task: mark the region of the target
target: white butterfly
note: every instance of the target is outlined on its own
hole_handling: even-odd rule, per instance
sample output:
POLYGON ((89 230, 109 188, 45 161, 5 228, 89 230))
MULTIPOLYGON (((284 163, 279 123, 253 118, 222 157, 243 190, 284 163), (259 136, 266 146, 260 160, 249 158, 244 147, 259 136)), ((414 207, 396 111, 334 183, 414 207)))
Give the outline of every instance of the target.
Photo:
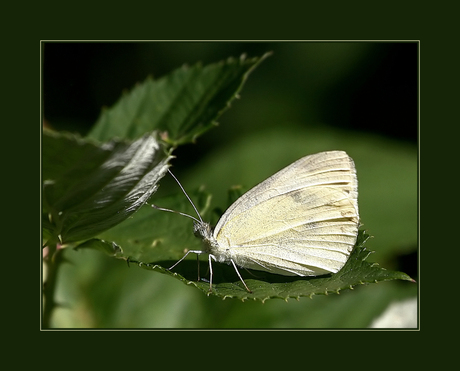
POLYGON ((208 254, 210 273, 210 292, 212 288, 212 259, 218 262, 232 264, 246 289, 251 292, 239 273, 236 266, 289 276, 314 276, 338 272, 345 264, 356 242, 359 224, 357 178, 353 160, 343 151, 328 151, 304 157, 276 173, 244 194, 231 205, 222 216, 213 230, 208 223, 203 222, 198 212, 199 220, 194 218, 194 232, 200 235, 204 242, 204 250, 189 250, 171 269, 184 259, 189 253, 208 254))

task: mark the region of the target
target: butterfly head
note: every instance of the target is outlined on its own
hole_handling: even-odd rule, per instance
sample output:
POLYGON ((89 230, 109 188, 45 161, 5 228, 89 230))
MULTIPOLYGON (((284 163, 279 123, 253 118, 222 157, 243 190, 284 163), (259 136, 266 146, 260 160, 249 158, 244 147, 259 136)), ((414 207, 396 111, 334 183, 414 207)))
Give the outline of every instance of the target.
POLYGON ((195 236, 201 238, 203 241, 207 251, 211 251, 212 250, 218 246, 218 244, 216 240, 213 235, 213 231, 209 223, 204 222, 200 221, 195 221, 194 224, 194 232, 195 236))

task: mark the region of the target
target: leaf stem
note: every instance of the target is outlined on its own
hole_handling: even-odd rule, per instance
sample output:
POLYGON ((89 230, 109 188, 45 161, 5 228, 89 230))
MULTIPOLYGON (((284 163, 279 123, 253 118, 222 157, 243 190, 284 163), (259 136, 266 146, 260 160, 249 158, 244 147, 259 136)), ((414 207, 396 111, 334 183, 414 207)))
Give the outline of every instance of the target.
POLYGON ((44 328, 50 328, 50 323, 53 312, 57 304, 54 298, 57 280, 57 276, 59 268, 63 260, 62 257, 62 249, 58 249, 58 242, 53 242, 48 244, 48 253, 44 260, 46 264, 46 279, 44 276, 43 293, 44 298, 43 320, 42 324, 44 328))

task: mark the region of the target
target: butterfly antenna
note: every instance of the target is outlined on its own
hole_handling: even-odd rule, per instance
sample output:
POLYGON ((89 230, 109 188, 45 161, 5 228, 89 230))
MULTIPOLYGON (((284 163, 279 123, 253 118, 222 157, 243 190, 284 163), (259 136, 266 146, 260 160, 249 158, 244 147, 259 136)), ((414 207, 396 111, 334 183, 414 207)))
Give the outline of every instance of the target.
POLYGON ((192 216, 178 211, 165 208, 163 208, 153 204, 150 205, 150 206, 156 209, 161 211, 165 211, 181 215, 192 219, 199 223, 201 221, 196 218, 192 216))
POLYGON ((169 169, 167 170, 170 174, 178 184, 184 194, 191 204, 199 218, 199 220, 194 217, 190 215, 186 214, 176 211, 159 207, 155 205, 151 206, 159 210, 172 212, 175 213, 194 219, 195 221, 203 223, 203 221, 200 214, 192 201, 179 181, 169 169))

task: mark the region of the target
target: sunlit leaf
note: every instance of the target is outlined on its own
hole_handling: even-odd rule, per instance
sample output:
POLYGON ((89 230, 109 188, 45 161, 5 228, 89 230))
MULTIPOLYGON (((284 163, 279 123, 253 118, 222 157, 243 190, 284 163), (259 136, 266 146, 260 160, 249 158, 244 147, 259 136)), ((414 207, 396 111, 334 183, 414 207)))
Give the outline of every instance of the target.
POLYGON ((157 183, 167 170, 170 157, 153 135, 146 135, 132 143, 121 141, 113 141, 103 144, 96 144, 88 140, 72 135, 45 131, 43 135, 43 225, 47 232, 56 237, 63 244, 88 239, 125 220, 142 206, 157 188, 157 183))
POLYGON ((230 58, 222 62, 204 66, 197 64, 191 67, 185 66, 176 70, 169 74, 156 80, 150 78, 134 87, 130 92, 124 94, 114 106, 104 110, 88 137, 101 141, 105 141, 115 137, 131 139, 136 139, 145 133, 154 130, 162 132, 162 139, 174 146, 194 141, 198 136, 211 128, 216 124, 215 120, 229 107, 232 100, 237 97, 248 76, 269 54, 259 57, 247 59, 243 55, 240 59, 230 58))

